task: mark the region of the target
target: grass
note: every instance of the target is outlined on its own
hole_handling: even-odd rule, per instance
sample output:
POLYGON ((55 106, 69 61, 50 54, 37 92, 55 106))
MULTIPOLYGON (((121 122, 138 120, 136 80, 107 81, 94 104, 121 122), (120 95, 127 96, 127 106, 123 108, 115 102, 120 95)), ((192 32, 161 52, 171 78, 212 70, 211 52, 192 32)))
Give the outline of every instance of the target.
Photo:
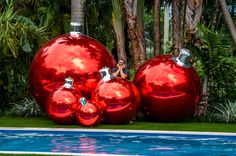
MULTIPOLYGON (((236 133, 236 131, 235 124, 217 123, 208 123, 192 122, 170 123, 147 122, 137 122, 139 121, 124 125, 110 125, 100 124, 92 128, 95 129, 122 129, 143 130, 158 130, 189 131, 193 131, 212 132, 232 132, 236 133)), ((57 128, 88 128, 78 125, 58 125, 51 121, 46 118, 35 118, 7 117, 0 117, 0 127, 26 127, 57 128)))

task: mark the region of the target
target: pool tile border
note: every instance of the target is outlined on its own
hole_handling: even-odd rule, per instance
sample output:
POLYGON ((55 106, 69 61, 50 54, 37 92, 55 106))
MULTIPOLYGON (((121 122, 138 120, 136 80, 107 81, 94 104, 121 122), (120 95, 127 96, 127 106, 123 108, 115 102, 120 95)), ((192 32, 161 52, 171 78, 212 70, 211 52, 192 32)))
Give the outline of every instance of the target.
POLYGON ((90 129, 86 128, 82 129, 70 128, 41 128, 23 127, 22 128, 16 127, 0 127, 0 130, 30 130, 47 131, 63 131, 80 132, 108 132, 131 133, 151 133, 168 134, 180 134, 205 135, 209 135, 226 136, 236 136, 236 133, 228 132, 207 132, 189 131, 174 131, 156 130, 132 130, 114 129, 90 129))

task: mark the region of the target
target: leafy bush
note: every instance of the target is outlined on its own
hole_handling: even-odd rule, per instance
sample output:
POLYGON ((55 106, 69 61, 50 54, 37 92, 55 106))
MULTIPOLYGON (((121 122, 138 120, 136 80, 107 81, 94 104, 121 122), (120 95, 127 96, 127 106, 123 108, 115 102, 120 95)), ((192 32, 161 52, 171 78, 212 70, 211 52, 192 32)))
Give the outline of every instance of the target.
POLYGON ((211 109, 211 113, 209 115, 209 120, 215 122, 233 123, 236 123, 236 101, 233 102, 229 101, 225 102, 227 103, 221 103, 213 105, 210 105, 209 108, 211 109))
POLYGON ((14 106, 12 108, 8 113, 9 116, 16 116, 27 117, 44 116, 44 114, 42 110, 39 105, 38 105, 34 99, 35 98, 27 97, 29 98, 25 98, 17 103, 10 103, 14 106))

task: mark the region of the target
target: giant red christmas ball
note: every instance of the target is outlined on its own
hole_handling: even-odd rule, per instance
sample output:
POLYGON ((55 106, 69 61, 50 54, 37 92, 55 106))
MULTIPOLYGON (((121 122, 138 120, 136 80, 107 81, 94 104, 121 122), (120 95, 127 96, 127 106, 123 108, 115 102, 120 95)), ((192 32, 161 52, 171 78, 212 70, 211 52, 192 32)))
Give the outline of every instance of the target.
POLYGON ((76 111, 79 106, 79 99, 82 97, 81 93, 74 89, 73 86, 67 83, 64 84, 66 85, 64 85, 54 92, 51 93, 48 98, 46 102, 45 107, 48 117, 53 121, 58 124, 74 124, 76 121, 76 111))
POLYGON ((82 34, 76 35, 65 34, 51 40, 42 47, 37 53, 34 58, 31 65, 29 74, 30 84, 34 96, 37 102, 42 106, 44 106, 46 98, 47 98, 50 92, 57 90, 59 86, 63 85, 64 79, 69 76, 75 80, 74 84, 79 88, 84 96, 89 97, 91 93, 95 88, 100 79, 98 72, 103 66, 114 67, 115 65, 115 60, 105 46, 104 46, 96 40, 88 36, 82 34))
POLYGON ((129 123, 135 115, 138 108, 139 108, 140 104, 140 95, 137 89, 133 84, 133 83, 127 80, 120 78, 111 78, 110 80, 106 80, 102 79, 98 84, 98 85, 95 90, 92 94, 92 97, 93 101, 98 101, 100 105, 101 104, 106 104, 106 108, 104 112, 104 122, 110 124, 124 124, 129 123))
POLYGON ((102 114, 100 108, 99 108, 97 103, 94 101, 88 100, 90 101, 86 101, 84 97, 80 98, 80 104, 76 112, 77 118, 80 124, 84 126, 90 126, 88 127, 94 126, 100 122, 101 120, 101 116, 102 114))
POLYGON ((165 122, 180 121, 192 116, 197 106, 200 95, 200 83, 199 78, 195 70, 191 65, 182 63, 180 60, 185 61, 189 61, 181 57, 177 58, 169 55, 161 55, 147 61, 140 67, 135 75, 134 80, 134 84, 138 89, 141 95, 142 101, 142 107, 145 114, 149 117, 154 120, 165 122))

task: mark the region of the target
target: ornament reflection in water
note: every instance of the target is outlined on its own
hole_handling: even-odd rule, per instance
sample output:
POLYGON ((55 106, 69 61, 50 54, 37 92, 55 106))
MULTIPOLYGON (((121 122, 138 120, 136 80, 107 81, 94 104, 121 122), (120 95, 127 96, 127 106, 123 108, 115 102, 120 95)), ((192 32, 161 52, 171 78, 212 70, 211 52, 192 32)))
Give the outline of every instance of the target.
POLYGON ((46 111, 49 118, 50 119, 56 123, 59 124, 75 124, 76 122, 76 109, 78 106, 78 101, 82 96, 80 93, 73 88, 73 80, 70 78, 66 78, 65 80, 65 84, 57 90, 51 93, 48 98, 46 102, 46 111))
POLYGON ((147 61, 142 65, 140 67, 136 73, 134 79, 134 84, 138 89, 141 95, 142 99, 142 108, 144 113, 152 120, 160 121, 164 122, 181 121, 193 116, 194 112, 197 107, 198 102, 200 97, 200 83, 199 78, 196 72, 189 62, 191 57, 191 52, 186 49, 181 49, 180 53, 178 57, 174 57, 169 55, 159 55, 154 58, 147 61))
POLYGON ((138 91, 131 81, 129 81, 121 78, 117 78, 112 75, 110 71, 110 69, 105 67, 106 68, 103 68, 99 71, 101 75, 102 78, 98 84, 95 90, 92 94, 92 101, 96 101, 105 106, 104 117, 103 122, 109 124, 125 124, 130 122, 135 115, 140 105, 140 96, 138 91))

